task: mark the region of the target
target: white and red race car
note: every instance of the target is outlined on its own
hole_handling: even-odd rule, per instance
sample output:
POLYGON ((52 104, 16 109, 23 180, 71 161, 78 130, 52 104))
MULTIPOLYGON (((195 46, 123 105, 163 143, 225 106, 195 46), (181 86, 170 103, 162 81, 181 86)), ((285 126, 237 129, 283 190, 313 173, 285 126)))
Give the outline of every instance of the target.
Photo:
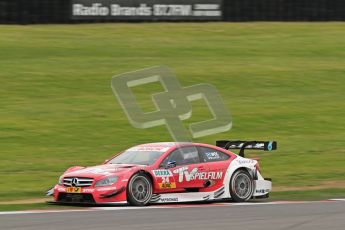
POLYGON ((60 178, 58 184, 48 192, 54 196, 54 201, 60 203, 93 204, 106 204, 127 203, 137 206, 147 205, 151 203, 165 203, 186 202, 219 200, 230 199, 236 202, 245 202, 252 198, 267 198, 272 186, 270 179, 264 179, 261 174, 258 160, 244 158, 244 149, 264 150, 268 151, 277 149, 277 143, 273 141, 217 141, 217 146, 195 143, 185 143, 167 142, 144 144, 133 147, 115 156, 101 165, 89 167, 83 167, 77 166, 69 168, 60 178), (238 155, 231 152, 227 149, 241 149, 238 155))

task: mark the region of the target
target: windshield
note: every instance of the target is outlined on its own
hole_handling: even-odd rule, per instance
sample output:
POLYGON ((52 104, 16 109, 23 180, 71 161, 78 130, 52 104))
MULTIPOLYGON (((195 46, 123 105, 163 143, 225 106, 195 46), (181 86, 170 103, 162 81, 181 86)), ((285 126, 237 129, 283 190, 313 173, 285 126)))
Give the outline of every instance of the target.
POLYGON ((150 165, 156 162, 160 156, 165 152, 163 151, 145 151, 131 150, 127 150, 114 158, 107 163, 112 164, 131 164, 146 165, 150 165))

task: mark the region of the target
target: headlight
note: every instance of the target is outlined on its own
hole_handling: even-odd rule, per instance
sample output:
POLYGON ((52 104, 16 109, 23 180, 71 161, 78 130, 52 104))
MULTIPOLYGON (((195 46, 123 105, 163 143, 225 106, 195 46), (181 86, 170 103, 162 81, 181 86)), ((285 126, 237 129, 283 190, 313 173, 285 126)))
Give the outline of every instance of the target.
POLYGON ((61 176, 58 181, 58 184, 61 185, 63 184, 63 177, 61 176))
POLYGON ((108 186, 113 185, 118 179, 118 177, 116 176, 110 176, 96 182, 95 187, 108 186))

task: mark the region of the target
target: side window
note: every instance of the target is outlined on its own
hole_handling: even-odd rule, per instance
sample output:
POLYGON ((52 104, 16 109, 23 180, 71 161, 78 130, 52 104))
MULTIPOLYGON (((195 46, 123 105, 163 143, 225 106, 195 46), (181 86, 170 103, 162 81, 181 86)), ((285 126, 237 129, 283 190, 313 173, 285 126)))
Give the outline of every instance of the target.
POLYGON ((203 162, 211 162, 222 161, 226 160, 230 158, 230 156, 224 153, 211 148, 205 147, 201 147, 199 146, 198 148, 203 162))
POLYGON ((191 164, 200 163, 200 161, 198 151, 196 147, 182 147, 180 148, 179 148, 170 153, 168 157, 163 161, 163 164, 167 164, 170 161, 175 161, 177 166, 182 165, 186 165, 191 164))

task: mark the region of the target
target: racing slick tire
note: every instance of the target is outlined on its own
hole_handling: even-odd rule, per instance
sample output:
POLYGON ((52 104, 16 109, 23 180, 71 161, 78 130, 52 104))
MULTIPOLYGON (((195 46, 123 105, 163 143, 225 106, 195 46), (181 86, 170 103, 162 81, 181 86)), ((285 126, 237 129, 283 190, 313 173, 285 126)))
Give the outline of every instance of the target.
POLYGON ((146 175, 142 173, 137 173, 130 179, 127 188, 127 200, 130 205, 137 206, 144 206, 148 204, 151 199, 152 195, 153 188, 150 178, 146 175))
POLYGON ((235 172, 232 176, 230 182, 230 193, 231 197, 234 202, 244 202, 249 200, 252 196, 254 192, 254 181, 251 175, 245 170, 240 169, 240 170, 235 171, 235 172))

